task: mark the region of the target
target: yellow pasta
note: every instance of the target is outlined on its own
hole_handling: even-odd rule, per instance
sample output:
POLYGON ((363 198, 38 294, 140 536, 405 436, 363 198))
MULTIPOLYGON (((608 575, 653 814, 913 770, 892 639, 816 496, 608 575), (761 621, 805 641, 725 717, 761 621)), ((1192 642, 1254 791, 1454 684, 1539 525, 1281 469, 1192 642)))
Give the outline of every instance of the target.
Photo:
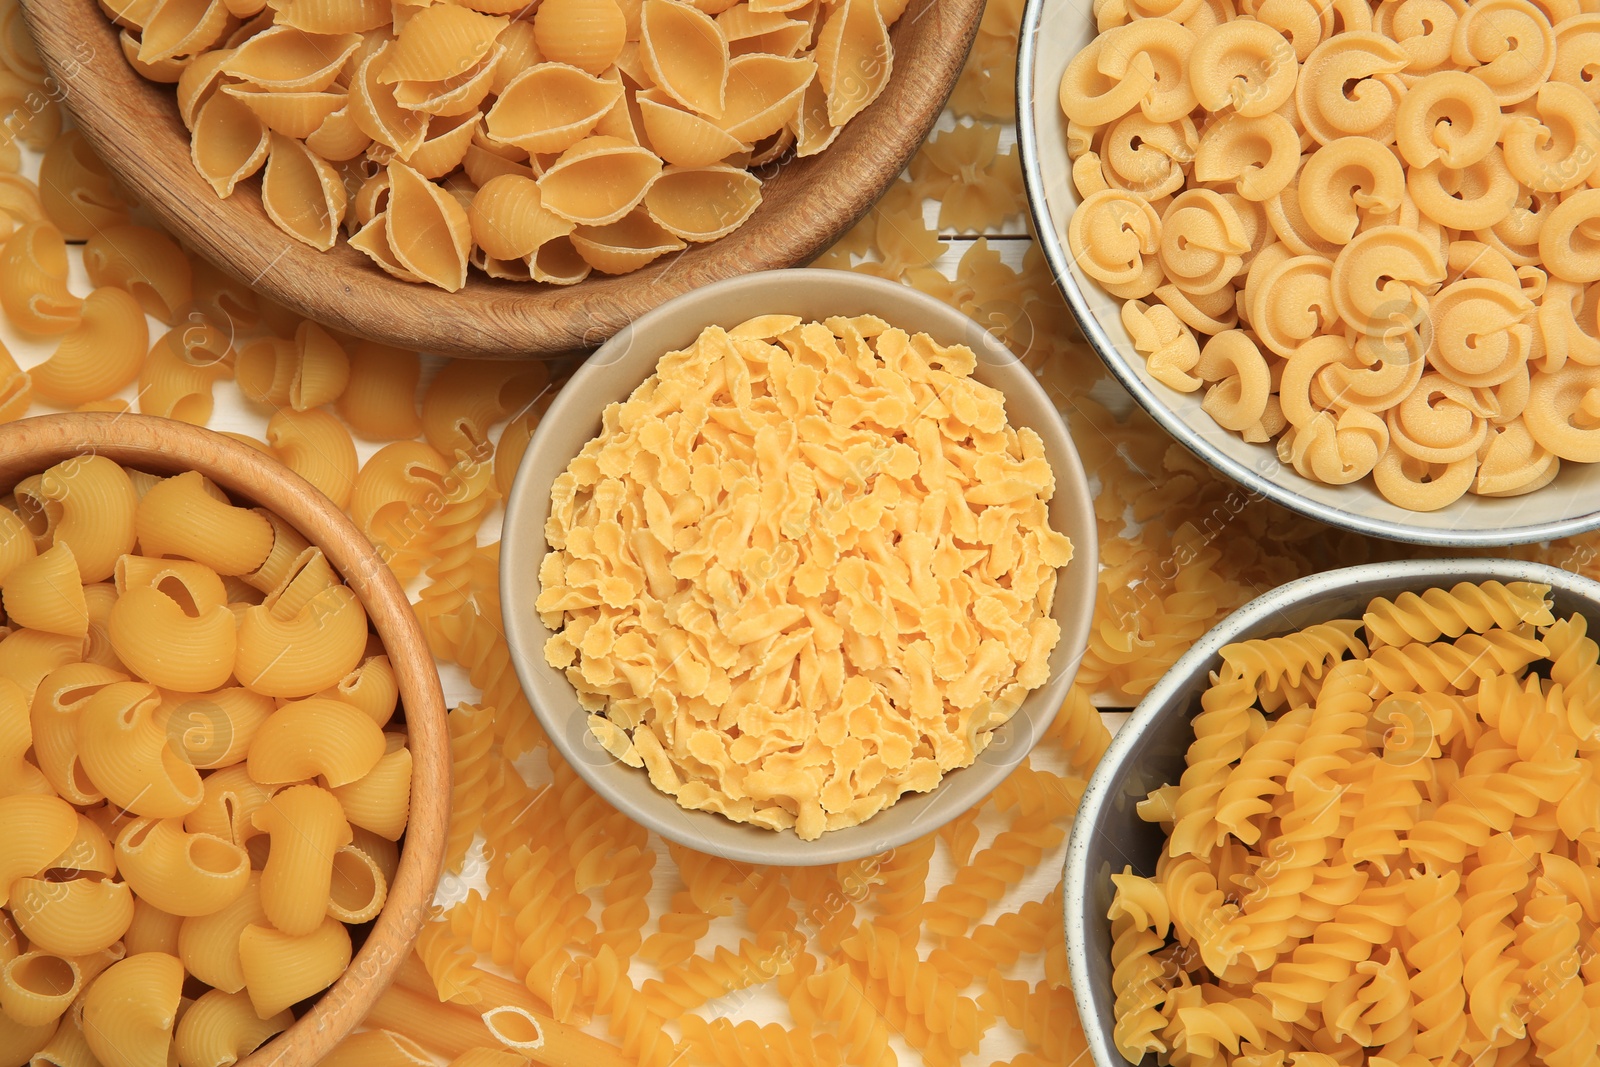
POLYGON ((214 408, 213 389, 216 381, 233 376, 234 370, 230 360, 231 348, 226 336, 210 324, 173 328, 155 342, 140 369, 138 403, 141 412, 204 426, 209 422, 214 408))
POLYGON ((241 847, 208 834, 191 834, 184 830, 180 820, 143 817, 132 821, 116 840, 118 866, 129 886, 142 898, 169 914, 186 917, 209 915, 221 910, 244 893, 251 869, 249 857, 241 847))
POLYGON ((13 919, 34 948, 66 957, 86 956, 109 948, 124 936, 133 919, 134 907, 132 892, 126 882, 81 878, 59 881, 29 876, 12 884, 10 904, 13 919))
POLYGON ((67 130, 45 151, 38 180, 40 201, 46 215, 70 241, 86 241, 104 230, 127 224, 129 207, 106 167, 77 130, 67 130))
POLYGON ((239 938, 239 953, 245 981, 245 990, 259 1017, 269 1017, 329 986, 348 966, 351 955, 350 939, 344 925, 331 918, 325 918, 313 932, 302 936, 291 936, 264 925, 252 924, 245 927, 239 938))
POLYGON ((82 639, 88 634, 88 613, 76 558, 69 543, 63 541, 13 568, 0 585, 0 600, 9 619, 16 624, 46 633, 82 639))
POLYGON ((371 719, 343 701, 315 697, 284 704, 262 725, 249 752, 250 777, 267 784, 288 783, 322 776, 332 788, 345 786, 367 774, 384 755, 384 736, 371 719))
POLYGON ((293 937, 309 934, 320 925, 328 909, 336 851, 351 844, 351 832, 337 797, 316 785, 292 786, 275 795, 270 805, 256 812, 254 824, 271 838, 272 845, 262 876, 260 891, 263 910, 274 928, 293 937))
POLYGON ((45 952, 31 951, 8 961, 0 971, 0 1010, 21 1026, 34 1027, 55 1021, 65 1012, 81 988, 82 978, 77 966, 72 960, 45 952))
POLYGON ((244 575, 258 568, 267 557, 273 542, 272 528, 265 518, 247 509, 236 507, 212 496, 203 477, 194 471, 160 481, 142 496, 136 512, 136 529, 140 547, 149 556, 175 555, 204 564, 222 575, 244 575))
POLYGON ((165 953, 147 953, 128 957, 107 969, 86 991, 83 1002, 84 1035, 95 1056, 107 1067, 159 1067, 167 1062, 171 1034, 176 1023, 183 976, 181 962, 165 953))
POLYGON ((0 852, 0 907, 9 904, 9 888, 19 879, 39 874, 69 846, 76 832, 77 817, 68 804, 53 796, 15 795, 0 798, 0 815, 11 829, 0 852))
POLYGON ((278 411, 267 423, 266 440, 276 456, 287 467, 304 478, 341 508, 348 504, 358 468, 355 446, 349 431, 334 415, 324 410, 278 411))
POLYGON ((366 774, 333 790, 346 816, 352 824, 366 829, 388 840, 396 840, 404 830, 408 818, 412 772, 412 758, 403 734, 387 733, 385 737, 385 752, 366 774))
POLYGON ((173 1041, 173 1049, 179 1067, 230 1067, 293 1022, 293 1015, 285 1009, 264 1019, 258 1016, 249 997, 214 989, 204 994, 187 1008, 177 1026, 173 1041))
POLYGON ((41 335, 61 335, 74 330, 82 320, 84 300, 71 292, 66 284, 68 268, 64 238, 58 229, 47 221, 25 223, 14 231, 0 250, 0 305, 12 323, 26 332, 41 335))
POLYGON ((229 903, 211 914, 183 918, 179 931, 177 953, 190 973, 204 983, 224 992, 237 993, 244 989, 245 977, 239 949, 240 935, 251 924, 265 924, 266 918, 260 896, 261 871, 250 871, 243 891, 229 903))
POLYGON ((129 956, 149 951, 156 951, 175 956, 179 954, 179 939, 184 918, 164 912, 144 900, 135 900, 132 920, 122 936, 122 940, 129 956))
POLYGON ((416 354, 392 349, 369 341, 361 341, 348 355, 349 368, 348 381, 335 403, 335 410, 355 432, 366 439, 382 441, 408 439, 417 436, 421 429, 417 408, 417 390, 420 379, 420 363, 416 354))

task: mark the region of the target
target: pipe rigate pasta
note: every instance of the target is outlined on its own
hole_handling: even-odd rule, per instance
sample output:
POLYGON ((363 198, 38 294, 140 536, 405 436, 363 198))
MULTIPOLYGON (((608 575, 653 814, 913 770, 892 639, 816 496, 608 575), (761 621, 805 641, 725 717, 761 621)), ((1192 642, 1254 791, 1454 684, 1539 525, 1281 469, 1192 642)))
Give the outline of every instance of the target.
POLYGON ((179 960, 169 954, 153 952, 130 956, 110 966, 85 992, 82 1003, 84 1037, 97 1060, 107 1067, 149 1067, 166 1062, 180 1004, 184 971, 179 960))
POLYGON ((174 1034, 173 1048, 179 1067, 228 1067, 254 1050, 293 1021, 293 1015, 286 1009, 264 1019, 259 1017, 247 996, 214 989, 205 993, 189 1006, 178 1023, 174 1034))
POLYGON ((1060 84, 1074 185, 1082 198, 1065 231, 1076 265, 1124 305, 1122 318, 1151 379, 1183 393, 1211 384, 1201 409, 1249 442, 1273 443, 1279 462, 1302 477, 1332 485, 1370 481, 1387 500, 1413 510, 1442 509, 1466 494, 1507 496, 1533 492, 1557 478, 1561 461, 1594 462, 1588 375, 1571 366, 1575 343, 1591 366, 1592 330, 1572 328, 1591 313, 1580 293, 1600 277, 1595 219, 1600 216, 1600 114, 1580 46, 1592 37, 1593 16, 1574 4, 1502 0, 1463 6, 1455 0, 1345 0, 1321 7, 1295 0, 1206 0, 1130 18, 1131 5, 1099 5, 1101 33, 1071 60, 1060 84), (1232 374, 1221 356, 1244 355, 1246 340, 1262 350, 1267 373, 1232 374), (1207 340, 1240 332, 1197 372, 1207 340))
MULTIPOLYGON (((168 478, 130 470, 91 452, 19 481, 0 513, 0 592, 8 624, 0 632, 0 855, 0 1060, 60 1064, 230 1063, 293 1020, 286 1008, 327 988, 348 966, 352 949, 345 925, 371 922, 385 906, 409 812, 412 762, 403 726, 383 731, 399 711, 396 675, 359 602, 318 549, 271 512, 235 506, 221 489, 194 471, 168 478), (175 969, 172 981, 193 995, 176 1038, 169 1033, 178 1008, 152 1021, 135 1019, 175 969), (110 1026, 114 1047, 89 1048, 86 1030, 110 1026), (110 969, 124 959, 143 962, 133 972, 110 969), (185 973, 212 990, 186 986, 185 973)), ((305 324, 283 389, 324 404, 341 391, 348 368, 335 341, 305 324)), ((224 359, 231 347, 208 322, 180 344, 224 359)), ((485 415, 481 407, 447 402, 442 410, 470 421, 485 415)), ((290 408, 285 422, 333 416, 290 408)), ((209 306, 224 306, 209 279, 203 283, 209 306)))

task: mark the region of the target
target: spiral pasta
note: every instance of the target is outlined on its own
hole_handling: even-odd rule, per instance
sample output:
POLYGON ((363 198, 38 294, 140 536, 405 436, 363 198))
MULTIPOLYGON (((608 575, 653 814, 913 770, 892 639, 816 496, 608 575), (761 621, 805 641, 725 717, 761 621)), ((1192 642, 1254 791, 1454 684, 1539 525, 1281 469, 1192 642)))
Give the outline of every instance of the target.
POLYGON ((1585 839, 1595 824, 1586 777, 1596 736, 1572 708, 1590 700, 1596 651, 1582 616, 1554 619, 1545 586, 1488 582, 1372 600, 1362 618, 1318 625, 1348 644, 1333 650, 1316 694, 1291 695, 1272 709, 1255 700, 1265 724, 1219 758, 1205 716, 1236 705, 1234 658, 1211 683, 1182 781, 1152 793, 1139 814, 1167 826, 1168 839, 1152 875, 1113 875, 1112 956, 1117 1046, 1131 1060, 1154 1051, 1165 1063, 1226 1054, 1253 1064, 1363 1050, 1375 1063, 1448 1062, 1454 1055, 1539 1057, 1539 1062, 1576 1062, 1577 1048, 1592 1049, 1595 1031, 1582 1009, 1599 978, 1573 957, 1579 928, 1599 904, 1585 839), (1208 858, 1184 847, 1181 814, 1208 800, 1220 780, 1217 845, 1208 858))

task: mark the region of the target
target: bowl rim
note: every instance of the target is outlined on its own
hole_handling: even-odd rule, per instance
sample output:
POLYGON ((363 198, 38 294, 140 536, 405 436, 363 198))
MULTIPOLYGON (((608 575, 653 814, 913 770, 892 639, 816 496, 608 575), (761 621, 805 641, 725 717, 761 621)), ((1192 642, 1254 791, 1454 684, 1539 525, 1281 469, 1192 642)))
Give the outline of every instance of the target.
POLYGON ((22 0, 22 14, 37 37, 53 78, 71 89, 64 102, 87 141, 175 235, 228 275, 324 326, 402 347, 462 358, 516 359, 593 347, 663 300, 711 282, 776 265, 805 264, 825 251, 870 209, 915 155, 953 92, 978 31, 985 0, 918 0, 889 30, 894 47, 903 51, 881 94, 847 125, 827 149, 803 159, 787 153, 765 173, 804 167, 781 211, 758 213, 727 238, 690 245, 625 276, 593 272, 591 282, 565 287, 497 280, 472 267, 467 286, 456 294, 391 278, 348 244, 342 233, 333 250, 320 252, 280 232, 264 214, 259 175, 241 183, 234 195, 221 201, 194 169, 170 85, 146 80, 126 62, 116 28, 93 0, 22 0), (152 159, 144 138, 130 135, 141 127, 158 128, 181 152, 152 159), (80 43, 74 21, 93 26, 87 58, 71 49, 80 43), (909 37, 928 42, 917 64, 907 62, 909 37))
MULTIPOLYGON (((1452 585, 1462 581, 1531 581, 1570 591, 1577 590, 1600 603, 1600 582, 1549 564, 1505 558, 1459 557, 1378 562, 1324 571, 1291 581, 1256 597, 1215 624, 1162 675, 1115 734, 1085 788, 1069 837, 1063 867, 1062 913, 1065 925, 1069 973, 1076 1008, 1084 1019, 1094 1019, 1093 981, 1084 929, 1074 919, 1084 914, 1088 901, 1090 836, 1114 795, 1126 761, 1144 733, 1194 674, 1209 669, 1220 649, 1250 629, 1319 594, 1338 587, 1373 580, 1412 584, 1430 579, 1452 585)), ((1098 1024, 1083 1027, 1094 1067, 1128 1067, 1129 1063, 1115 1048, 1108 1046, 1098 1024)))
POLYGON ((240 1061, 239 1067, 310 1067, 358 1025, 397 975, 427 915, 442 868, 445 835, 450 812, 451 770, 444 698, 435 661, 403 588, 369 540, 333 501, 267 453, 209 429, 150 415, 100 412, 45 414, 0 424, 0 484, 6 492, 21 479, 77 455, 100 455, 137 468, 164 471, 197 470, 229 493, 275 512, 323 552, 357 597, 395 666, 413 764, 408 824, 397 871, 386 900, 367 937, 342 974, 287 1028, 240 1061))
POLYGON ((1034 234, 1054 278, 1087 342, 1117 381, 1172 439, 1255 496, 1335 527, 1383 539, 1440 548, 1513 546, 1563 538, 1600 528, 1600 508, 1568 518, 1495 528, 1436 529, 1411 523, 1371 518, 1311 499, 1222 452, 1181 418, 1134 369, 1102 326, 1070 268, 1072 257, 1060 240, 1048 202, 1033 107, 1033 90, 1046 0, 1027 0, 1023 13, 1016 73, 1017 129, 1022 175, 1034 234))
MULTIPOLYGON (((862 859, 900 846, 933 830, 967 809, 954 809, 914 823, 902 833, 869 835, 865 831, 893 805, 855 827, 826 832, 817 841, 803 842, 804 856, 776 855, 768 844, 794 832, 758 830, 763 836, 746 845, 736 835, 751 828, 711 812, 688 811, 668 795, 654 791, 664 816, 621 802, 611 784, 618 762, 608 755, 598 766, 580 758, 558 719, 571 711, 549 707, 541 696, 536 673, 548 671, 567 686, 564 676, 521 650, 542 648, 544 629, 534 613, 514 609, 524 591, 515 581, 524 568, 534 573, 547 550, 541 528, 522 537, 516 531, 527 524, 535 468, 561 423, 589 415, 586 384, 602 376, 628 351, 636 334, 643 336, 686 308, 749 290, 750 315, 762 314, 761 305, 776 302, 772 292, 845 283, 868 295, 876 294, 919 305, 927 312, 917 329, 975 349, 992 354, 991 365, 1015 366, 1020 387, 1060 421, 1051 448, 1065 458, 1067 470, 1056 469, 1056 497, 1081 504, 1081 528, 1072 531, 1074 567, 1091 568, 1086 605, 1069 614, 1058 650, 1068 649, 1062 667, 1026 699, 1049 698, 1025 719, 1019 712, 998 729, 1012 732, 1031 725, 1031 735, 998 760, 974 763, 945 775, 941 787, 956 773, 981 771, 994 780, 971 802, 977 805, 1024 757, 1054 720, 1086 651, 1098 573, 1098 543, 1087 474, 1065 422, 1034 375, 986 329, 959 310, 909 286, 856 272, 810 268, 794 268, 743 275, 707 286, 661 305, 618 333, 581 366, 551 404, 529 444, 507 501, 500 576, 503 625, 519 682, 553 747, 599 796, 638 823, 683 846, 739 862, 812 866, 862 859), (715 825, 712 835, 694 832, 697 825, 715 825)), ((938 795, 939 785, 924 794, 905 794, 900 803, 938 795)), ((1065 596, 1073 579, 1058 577, 1056 597, 1065 596)), ((655 372, 653 359, 643 376, 655 372)))

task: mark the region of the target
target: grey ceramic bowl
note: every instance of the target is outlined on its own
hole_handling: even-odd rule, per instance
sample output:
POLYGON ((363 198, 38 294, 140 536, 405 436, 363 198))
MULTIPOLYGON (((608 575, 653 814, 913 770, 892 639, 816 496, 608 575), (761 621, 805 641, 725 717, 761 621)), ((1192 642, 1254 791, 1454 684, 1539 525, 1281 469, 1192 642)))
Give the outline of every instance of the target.
POLYGON ((804 865, 844 862, 882 852, 929 832, 977 803, 1027 754, 1059 709, 1085 649, 1096 589, 1098 556, 1091 496, 1080 460, 1059 414, 1031 373, 977 323, 941 302, 906 286, 848 272, 803 269, 754 274, 701 288, 639 318, 591 356, 552 404, 531 441, 507 503, 501 558, 504 627, 520 681, 552 742, 583 778, 614 806, 673 842, 740 862, 804 865), (942 344, 964 343, 979 356, 974 378, 1003 392, 1011 425, 1031 427, 1040 434, 1057 481, 1050 509, 1052 526, 1071 537, 1076 554, 1059 578, 1053 614, 1063 630, 1045 686, 1033 691, 972 766, 952 772, 929 793, 907 795, 860 826, 827 832, 817 841, 803 841, 791 830, 775 832, 730 821, 715 813, 687 811, 651 785, 644 771, 628 767, 598 747, 565 674, 546 665, 542 649, 550 634, 532 607, 539 593, 538 568, 547 550, 544 531, 553 481, 600 428, 603 409, 624 399, 653 371, 661 354, 688 346, 708 324, 731 327, 755 315, 791 313, 812 321, 836 315, 873 314, 913 332, 926 332, 942 344))
POLYGON ((1211 671, 1220 666, 1219 649, 1235 641, 1279 635, 1334 618, 1358 618, 1369 599, 1466 581, 1531 581, 1550 585, 1558 617, 1575 611, 1600 621, 1600 583, 1548 565, 1502 559, 1452 559, 1372 564, 1327 572, 1291 582, 1246 604, 1209 631, 1154 686, 1114 738, 1086 789, 1069 841, 1065 867, 1064 911, 1071 982, 1095 1067, 1128 1067, 1114 1045, 1110 923, 1106 917, 1113 897, 1110 876, 1130 864, 1138 874, 1152 875, 1165 837, 1160 827, 1139 820, 1134 806, 1156 787, 1178 781, 1185 767, 1185 753, 1194 735, 1190 724, 1211 671))
POLYGON ((1181 394, 1151 377, 1120 319, 1121 304, 1078 267, 1067 246, 1066 229, 1080 198, 1072 181, 1066 145, 1067 124, 1059 106, 1059 84, 1069 62, 1095 35, 1095 20, 1088 0, 1028 0, 1024 14, 1017 71, 1018 135, 1029 204, 1041 249, 1087 340, 1119 382, 1174 439, 1251 493, 1329 524, 1373 536, 1433 546, 1492 546, 1533 543, 1600 528, 1600 464, 1565 464, 1553 483, 1527 496, 1504 498, 1467 496, 1440 510, 1428 513, 1409 511, 1387 501, 1368 480, 1347 486, 1332 486, 1304 478, 1278 459, 1272 446, 1251 444, 1216 424, 1201 408, 1203 393, 1181 394))

